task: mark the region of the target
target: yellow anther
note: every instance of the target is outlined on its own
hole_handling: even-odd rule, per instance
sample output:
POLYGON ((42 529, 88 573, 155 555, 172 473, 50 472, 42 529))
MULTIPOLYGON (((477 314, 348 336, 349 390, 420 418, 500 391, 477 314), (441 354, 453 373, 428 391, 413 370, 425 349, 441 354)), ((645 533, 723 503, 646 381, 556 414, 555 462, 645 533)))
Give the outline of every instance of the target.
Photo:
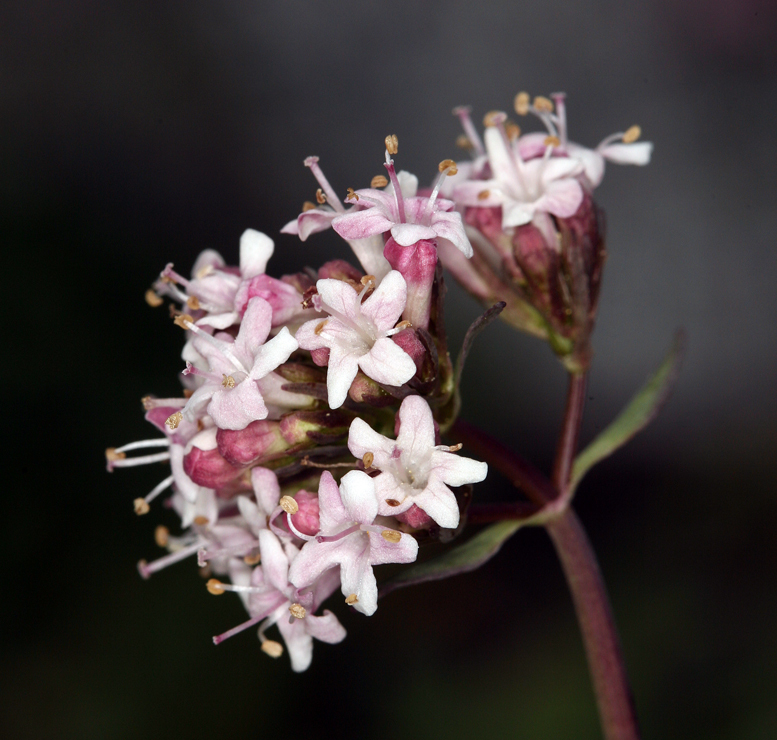
POLYGON ((171 431, 177 429, 183 418, 182 412, 178 411, 171 415, 166 419, 165 423, 171 431))
POLYGON ((395 499, 387 499, 386 498, 385 503, 390 506, 393 507, 399 506, 401 502, 395 499))
POLYGON ((499 111, 490 111, 484 116, 483 123, 485 127, 492 127, 504 122, 506 119, 506 113, 499 111))
POLYGON ((401 541, 401 533, 395 530, 387 529, 381 532, 381 536, 388 542, 396 544, 401 541))
POLYGON ((144 410, 150 410, 154 408, 153 397, 149 395, 142 398, 141 400, 144 410))
POLYGON ((365 469, 371 468, 374 461, 374 454, 371 452, 366 452, 363 457, 362 460, 365 469))
POLYGON ((514 108, 517 114, 523 116, 528 113, 530 105, 530 95, 526 92, 519 92, 514 99, 514 108))
POLYGON ((222 387, 231 389, 235 387, 236 383, 234 378, 230 375, 222 374, 223 379, 221 383, 222 387))
POLYGON ((352 593, 346 597, 345 602, 349 606, 354 604, 358 602, 358 598, 356 594, 352 593))
POLYGON ((373 287, 375 286, 377 281, 375 275, 365 275, 360 279, 360 283, 364 286, 370 285, 373 287))
POLYGON ((637 125, 633 125, 625 132, 622 138, 624 143, 632 143, 640 138, 641 134, 641 127, 637 125))
POLYGON ((263 641, 261 647, 262 651, 272 658, 277 658, 281 657, 284 651, 283 646, 279 642, 267 639, 263 641))
POLYGON ((474 147, 470 139, 466 135, 462 134, 457 137, 456 142, 456 146, 462 149, 469 150, 473 149, 474 147))
POLYGON ((385 147, 389 154, 392 155, 397 154, 398 150, 398 140, 397 136, 393 134, 385 137, 385 147))
POLYGON ((158 525, 155 530, 154 537, 156 544, 160 547, 166 547, 169 541, 169 529, 162 525, 158 525))
POLYGON ((184 329, 188 329, 187 323, 192 325, 193 321, 193 316, 186 314, 179 314, 174 317, 174 324, 184 329))
POLYGON ((106 460, 109 462, 114 462, 118 460, 126 459, 126 453, 122 452, 117 452, 115 448, 107 448, 105 451, 106 460))
POLYGON ((206 517, 201 515, 195 517, 193 521, 194 524, 200 526, 204 526, 208 525, 210 520, 206 517))
POLYGON ((151 289, 148 289, 145 294, 145 300, 148 305, 152 307, 158 307, 163 304, 164 300, 151 289))
POLYGON ((289 611, 292 616, 297 619, 304 619, 307 613, 305 608, 299 603, 292 603, 289 608, 289 611))
POLYGON ((491 194, 489 190, 487 189, 483 189, 485 190, 480 191, 477 196, 478 200, 484 200, 489 198, 491 194))
POLYGON ((521 130, 519 126, 513 122, 507 122, 505 128, 507 136, 510 140, 514 140, 518 138, 521 134, 521 130))
POLYGON ((413 327, 412 326, 412 322, 408 320, 403 320, 397 324, 395 328, 401 331, 402 330, 413 327))
POLYGON ((200 310, 200 304, 199 299, 195 296, 189 296, 186 301, 187 307, 193 310, 200 310))
POLYGON ((250 566, 254 566, 261 562, 261 553, 256 553, 253 555, 248 555, 243 558, 244 563, 250 566))
POLYGON ((543 96, 538 96, 534 98, 533 106, 538 112, 545 113, 549 113, 553 112, 554 107, 553 102, 549 99, 543 96))
POLYGON ((346 200, 350 200, 353 199, 357 201, 359 200, 359 197, 355 192, 353 188, 347 188, 346 200))
POLYGON ((295 515, 299 510, 299 506, 294 498, 285 494, 280 500, 279 504, 283 510, 288 514, 295 515))
POLYGON ((195 275, 196 280, 201 280, 207 276, 213 273, 215 268, 212 264, 205 264, 199 269, 195 275))
POLYGON ((456 162, 451 159, 446 159, 441 161, 438 165, 438 170, 440 173, 444 172, 448 170, 447 174, 451 176, 455 175, 458 171, 456 162))
POLYGON ((381 175, 376 175, 378 176, 373 177, 370 183, 370 188, 380 188, 384 187, 388 184, 388 180, 385 176, 381 175))
POLYGON ((183 393, 184 398, 188 400, 193 395, 194 391, 190 389, 185 389, 184 388, 183 393))
POLYGON ((321 205, 327 202, 327 198, 322 189, 318 188, 316 192, 316 200, 319 205, 321 205))
POLYGON ((323 330, 328 322, 328 319, 324 319, 315 326, 314 332, 316 335, 320 335, 323 330))
POLYGON ((455 445, 449 446, 448 451, 451 452, 457 452, 461 450, 463 446, 463 443, 459 443, 455 445))
POLYGON ((149 506, 145 499, 141 498, 137 498, 133 501, 135 513, 138 515, 143 515, 147 514, 150 510, 149 506))
POLYGON ((302 206, 302 211, 303 213, 311 210, 315 210, 317 208, 316 204, 315 204, 310 201, 305 201, 302 206))
POLYGON ((222 582, 214 578, 212 578, 206 582, 206 587, 209 593, 213 595, 221 595, 225 593, 225 590, 223 586, 222 582))
POLYGON ((543 142, 545 146, 557 147, 560 146, 560 140, 558 137, 551 135, 546 136, 543 142))

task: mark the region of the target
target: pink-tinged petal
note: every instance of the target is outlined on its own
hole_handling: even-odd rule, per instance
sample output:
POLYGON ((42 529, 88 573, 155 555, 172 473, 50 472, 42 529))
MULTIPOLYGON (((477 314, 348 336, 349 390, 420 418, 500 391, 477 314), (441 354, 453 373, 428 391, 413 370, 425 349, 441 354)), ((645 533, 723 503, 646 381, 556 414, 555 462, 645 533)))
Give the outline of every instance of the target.
POLYGON ((379 502, 379 515, 384 516, 395 516, 402 513, 411 507, 414 501, 413 497, 407 495, 408 491, 406 486, 401 482, 390 472, 383 472, 373 479, 375 486, 376 495, 379 502), (387 501, 392 501, 395 505, 388 504, 387 501))
POLYGON ((455 201, 460 204, 475 207, 496 207, 502 205, 505 200, 500 183, 495 180, 489 180, 487 181, 471 181, 460 184, 455 189, 453 195, 455 201))
POLYGON ((393 328, 405 308, 407 292, 406 282, 400 272, 392 269, 383 279, 373 293, 361 306, 361 313, 371 319, 380 332, 384 332, 393 328))
MULTIPOLYGON (((400 386, 409 381, 416 373, 415 363, 409 355, 387 336, 377 340, 369 352, 358 359, 358 365, 367 376, 380 383, 393 386, 400 386)), ((330 373, 331 371, 331 357, 330 359, 330 373)))
POLYGON ((376 579, 369 561, 370 553, 370 539, 366 533, 359 536, 352 536, 346 539, 353 540, 350 556, 341 563, 341 588, 343 595, 347 597, 352 594, 356 594, 357 600, 353 605, 356 610, 368 616, 372 615, 377 609, 377 599, 378 595, 376 579))
POLYGON ((307 616, 302 620, 294 620, 290 623, 286 613, 280 613, 277 622, 278 627, 286 645, 293 672, 304 672, 312 662, 313 644, 313 638, 307 631, 307 623, 312 617, 307 616))
POLYGON ((244 495, 239 495, 236 500, 240 514, 245 520, 251 530, 255 533, 267 527, 266 513, 254 502, 244 495))
POLYGON ((321 604, 340 588, 340 573, 339 568, 332 568, 324 572, 311 587, 313 598, 313 603, 310 611, 316 611, 321 604))
POLYGON ((502 207, 502 225, 504 229, 525 224, 531 222, 535 208, 535 204, 515 201, 508 201, 502 207))
POLYGON ((239 322, 240 318, 239 313, 232 311, 223 313, 210 314, 194 322, 199 327, 210 326, 216 329, 223 330, 239 322))
MULTIPOLYGON (((411 198, 415 196, 418 190, 418 178, 413 174, 402 169, 397 175, 401 193, 406 198, 411 198)), ((383 192, 393 194, 393 184, 390 182, 383 192)))
POLYGON ((319 494, 319 513, 321 526, 324 531, 332 530, 342 523, 347 521, 347 514, 342 502, 339 488, 333 477, 329 471, 324 471, 320 478, 318 494, 319 494))
POLYGON ((637 142, 635 143, 614 143, 600 149, 599 152, 604 158, 615 163, 622 164, 647 165, 650 161, 654 145, 650 142, 637 142))
POLYGON ((321 335, 316 333, 316 329, 325 319, 318 318, 307 322, 300 326, 295 335, 296 340, 301 348, 307 350, 312 350, 321 349, 329 346, 329 343, 321 335))
POLYGON ((293 219, 281 228, 280 232, 287 234, 299 235, 298 219, 293 219))
POLYGON ((267 301, 259 297, 254 297, 248 303, 235 343, 237 350, 242 353, 246 353, 251 357, 255 356, 268 337, 272 324, 272 308, 267 301))
POLYGON ((386 232, 390 229, 394 222, 388 218, 382 210, 376 207, 372 207, 364 210, 351 212, 337 217, 332 221, 332 228, 342 237, 348 240, 354 240, 361 239, 386 232))
POLYGON ((545 211, 561 218, 567 218, 572 216, 576 213, 584 198, 584 191, 579 181, 575 179, 567 179, 553 182, 548 185, 545 193, 535 204, 535 209, 539 211, 545 211))
POLYGON ((389 463, 392 453, 396 445, 395 441, 391 440, 375 431, 363 420, 356 417, 352 422, 349 430, 348 447, 351 453, 358 459, 362 459, 367 452, 373 454, 373 466, 380 469, 389 463))
POLYGON ((431 453, 432 476, 437 477, 446 484, 452 486, 460 486, 480 482, 486 478, 488 467, 486 463, 459 456, 453 453, 437 450, 431 453))
POLYGON ((519 187, 512 153, 507 148, 501 133, 497 127, 492 126, 487 128, 484 134, 484 139, 494 180, 510 184, 512 186, 519 187))
POLYGON ((339 347, 335 346, 330 351, 327 375, 328 402, 331 409, 337 409, 344 403, 351 385, 357 374, 360 360, 354 355, 341 351, 339 347))
POLYGON ((419 547, 415 538, 408 534, 402 532, 400 541, 395 543, 387 540, 381 535, 370 532, 370 539, 371 546, 370 561, 372 565, 395 563, 410 563, 416 560, 419 547))
POLYGON ((224 268, 226 264, 224 259, 217 250, 207 249, 200 253, 196 259, 192 268, 192 277, 197 278, 200 273, 208 270, 224 268))
POLYGON ((456 499, 452 491, 441 481, 431 477, 425 489, 413 498, 413 503, 428 514, 440 527, 453 529, 459 525, 459 511, 456 499))
POLYGON ((357 319, 359 312, 359 295, 350 284, 340 280, 332 279, 323 279, 316 282, 316 285, 318 293, 323 303, 352 320, 357 319))
POLYGON ((407 223, 400 223, 391 227, 391 234, 395 241, 402 246, 410 246, 421 240, 430 240, 435 238, 435 231, 430 227, 422 225, 407 223))
POLYGON ((315 582, 324 572, 349 560, 361 553, 360 537, 351 535, 336 541, 320 543, 314 540, 307 542, 302 548, 291 564, 289 570, 289 581, 298 589, 306 588, 315 582))
POLYGON ((210 402, 215 392, 218 390, 219 386, 212 382, 207 382, 194 392, 181 411, 185 419, 191 422, 195 421, 202 416, 204 409, 210 402))
POLYGON ((310 235, 324 231, 331 227, 333 220, 339 213, 328 207, 323 207, 314 209, 301 213, 297 220, 297 233, 302 241, 306 241, 310 235))
POLYGON ((258 537, 261 556, 261 566, 264 572, 266 582, 270 583, 276 590, 284 593, 289 589, 288 570, 289 566, 288 559, 277 536, 268 529, 263 529, 258 533, 258 537))
POLYGON ((264 234, 252 229, 247 229, 242 235, 240 241, 240 264, 242 279, 249 279, 265 272, 267 263, 274 251, 274 241, 264 234))
POLYGON ((577 158, 583 165, 583 172, 584 176, 593 188, 597 187, 601 182, 603 178, 605 169, 605 162, 604 158, 599 152, 583 147, 579 145, 570 143, 567 148, 571 157, 577 158))
POLYGON ((521 159, 525 161, 543 156, 547 148, 545 141, 548 135, 547 132, 534 132, 522 136, 517 140, 517 146, 521 159))
POLYGON ((248 378, 234 388, 222 390, 215 393, 208 407, 208 412, 218 428, 231 430, 241 430, 254 421, 266 418, 268 412, 261 395, 254 381, 248 378))
POLYGON ((317 639, 323 642, 334 644, 341 642, 347 634, 345 629, 340 623, 335 615, 327 609, 320 616, 310 615, 305 618, 305 624, 308 634, 317 639))
POLYGON ((450 242, 468 258, 472 257, 473 253, 472 247, 466 234, 460 213, 456 212, 436 212, 432 217, 432 227, 439 238, 445 239, 450 242))
POLYGON ((549 159, 540 161, 536 160, 531 163, 541 167, 540 180, 546 185, 554 181, 575 177, 583 172, 583 165, 580 161, 573 157, 552 157, 549 159))
POLYGON ((251 469, 251 482, 257 501, 266 515, 270 514, 278 504, 280 497, 280 489, 277 477, 273 471, 269 469, 257 466, 251 469))
POLYGON ((397 445, 403 452, 403 456, 409 459, 419 459, 426 455, 435 444, 435 431, 433 415, 427 402, 420 396, 409 396, 403 400, 398 413, 400 422, 397 445))
POLYGON ((375 487, 372 479, 364 472, 357 470, 349 471, 341 480, 340 485, 341 500, 347 513, 348 520, 371 525, 378 513, 378 503, 375 493, 375 487))
POLYGON ((260 379, 286 361, 298 347, 297 341, 284 326, 279 333, 268 342, 261 346, 258 351, 249 377, 253 379, 260 379))

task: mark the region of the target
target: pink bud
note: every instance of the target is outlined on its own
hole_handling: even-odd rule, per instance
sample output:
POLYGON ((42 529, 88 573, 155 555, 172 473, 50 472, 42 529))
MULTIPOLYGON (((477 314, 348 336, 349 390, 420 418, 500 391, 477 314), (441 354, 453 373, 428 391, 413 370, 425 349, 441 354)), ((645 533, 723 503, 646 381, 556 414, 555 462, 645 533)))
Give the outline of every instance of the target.
POLYGON ((219 429, 216 436, 219 451, 227 461, 235 465, 244 466, 251 464, 261 459, 266 459, 279 454, 289 448, 281 433, 280 423, 276 421, 259 420, 251 423, 241 430, 231 430, 219 429))
POLYGON ((185 455, 183 463, 184 471, 195 484, 216 490, 225 486, 243 473, 242 468, 233 465, 220 454, 218 449, 204 450, 193 446, 189 453, 185 455))
POLYGON ((422 343, 413 329, 406 329, 392 336, 392 340, 408 354, 413 360, 419 373, 420 373, 427 355, 426 347, 422 343))
POLYGON ((267 301, 272 308, 272 326, 278 326, 288 322, 301 312, 302 296, 293 285, 263 274, 241 283, 235 298, 235 308, 242 316, 245 312, 247 305, 251 298, 260 297, 267 301))
POLYGON ((428 528, 433 521, 430 516, 416 505, 414 503, 410 508, 395 517, 400 521, 405 523, 413 529, 419 529, 428 528))
POLYGON ((396 400, 380 387, 378 383, 359 372, 356 376, 351 385, 349 391, 349 396, 355 403, 364 403, 374 407, 381 408, 393 404, 396 400))
POLYGON ((342 260, 333 260, 322 265, 318 272, 319 279, 326 279, 328 278, 342 280, 347 282, 351 281, 359 283, 364 274, 348 263, 342 260))
POLYGON ((384 246, 384 256, 392 268, 400 272, 407 283, 407 298, 406 307, 402 315, 403 319, 410 321, 414 328, 428 328, 430 314, 432 289, 437 261, 437 249, 434 242, 427 240, 421 240, 409 246, 401 246, 391 236, 384 246))
POLYGON ((330 352, 330 348, 326 347, 311 350, 311 356, 315 364, 322 367, 328 365, 330 352))
POLYGON ((320 529, 319 508, 319 502, 317 494, 301 490, 294 497, 299 509, 291 518, 292 523, 296 529, 304 534, 312 536, 318 533, 320 529))

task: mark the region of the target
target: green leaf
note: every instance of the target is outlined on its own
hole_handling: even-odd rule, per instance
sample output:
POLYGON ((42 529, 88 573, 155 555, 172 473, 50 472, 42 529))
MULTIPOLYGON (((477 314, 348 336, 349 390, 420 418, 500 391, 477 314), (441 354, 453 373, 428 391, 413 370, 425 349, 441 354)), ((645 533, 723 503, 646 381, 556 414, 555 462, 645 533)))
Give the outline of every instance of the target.
POLYGON ((397 588, 445 578, 477 569, 494 556, 500 549, 504 542, 526 523, 519 520, 499 521, 490 525, 466 542, 436 558, 415 565, 404 570, 381 586, 381 597, 397 588))
POLYGON ((612 423, 603 430, 575 459, 572 471, 570 490, 574 490, 589 469, 623 445, 653 420, 668 399, 677 379, 686 344, 686 335, 681 329, 676 333, 673 345, 660 367, 612 423))

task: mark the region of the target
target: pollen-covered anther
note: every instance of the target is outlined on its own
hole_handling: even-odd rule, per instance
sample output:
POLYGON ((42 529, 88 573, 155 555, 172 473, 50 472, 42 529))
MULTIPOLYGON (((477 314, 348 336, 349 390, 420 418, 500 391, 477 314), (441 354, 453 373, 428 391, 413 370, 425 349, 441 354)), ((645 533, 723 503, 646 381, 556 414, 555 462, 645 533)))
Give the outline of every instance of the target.
POLYGON ((138 515, 143 515, 147 514, 150 510, 149 505, 144 498, 137 498, 133 501, 135 513, 138 515))
POLYGON ((166 419, 165 423, 171 431, 177 429, 183 418, 183 414, 179 411, 171 415, 166 419))
POLYGON ((206 582, 206 587, 209 593, 213 595, 221 595, 225 593, 225 590, 222 582, 214 578, 212 578, 206 582))
POLYGON ((517 94, 514 99, 514 108, 517 114, 523 116, 528 113, 530 105, 530 97, 528 93, 522 91, 517 94))
POLYGON ((363 286, 370 286, 374 288, 377 282, 375 275, 365 275, 359 280, 363 286))
POLYGON ((412 327, 412 323, 408 320, 402 320, 394 327, 399 331, 410 328, 412 327))
POLYGON ((373 177, 370 183, 370 187, 374 189, 385 187, 388 183, 388 179, 382 175, 378 175, 373 177))
POLYGON ((187 324, 193 324, 193 317, 188 314, 179 314, 174 317, 174 324, 184 329, 189 329, 189 325, 188 327, 187 324))
POLYGON ((278 658, 282 656, 284 649, 282 645, 276 641, 267 639, 263 641, 261 648, 270 658, 278 658))
POLYGON ((304 619, 307 613, 306 609, 299 603, 292 603, 289 607, 289 611, 291 616, 297 619, 304 619))
POLYGON ((485 127, 492 127, 504 123, 507 118, 506 114, 501 111, 490 111, 484 116, 483 123, 485 127))
POLYGON ((252 555, 248 555, 244 556, 243 561, 246 564, 250 566, 255 566, 261 562, 261 553, 258 552, 252 555))
POLYGON ((521 130, 519 126, 513 122, 508 122, 505 126, 505 130, 508 137, 511 141, 517 139, 521 134, 521 130))
POLYGON ((328 322, 328 318, 318 323, 315 328, 314 333, 319 336, 326 326, 328 322))
POLYGON ((386 498, 385 503, 390 506, 393 507, 399 506, 401 502, 399 500, 393 499, 387 499, 386 498))
POLYGON ((315 210, 317 206, 313 203, 310 201, 305 201, 302 206, 302 213, 307 212, 311 210, 315 210))
POLYGON ((470 150, 474 148, 474 147, 470 139, 466 135, 462 134, 457 137, 456 142, 456 147, 466 150, 470 150))
POLYGON ((145 300, 148 305, 155 308, 160 306, 163 304, 164 300, 151 289, 148 289, 145 294, 145 300))
POLYGON ((387 529, 381 532, 381 536, 388 542, 396 544, 401 541, 401 533, 395 530, 387 529))
POLYGON ((208 517, 202 516, 196 516, 193 521, 194 524, 200 526, 204 526, 208 525, 210 521, 208 517))
POLYGON ((160 547, 166 547, 169 541, 169 529, 162 525, 156 527, 154 534, 155 543, 160 547))
POLYGON ((490 191, 487 189, 483 189, 485 190, 480 191, 477 196, 478 200, 484 200, 490 197, 490 191))
POLYGON ((533 102, 533 106, 538 112, 543 113, 549 113, 553 112, 554 107, 553 103, 550 99, 543 96, 536 96, 533 102))
POLYGON ((632 143, 639 139, 642 132, 641 127, 637 125, 633 125, 623 134, 622 141, 625 143, 632 143))
POLYGON ((385 145, 386 149, 390 155, 395 155, 398 151, 398 139, 396 135, 393 134, 385 137, 385 145))
POLYGON ((299 510, 299 506, 294 498, 285 494, 280 500, 279 504, 283 510, 288 514, 295 515, 299 510))
POLYGON ((195 296, 188 296, 186 303, 189 308, 193 310, 200 310, 200 304, 199 299, 195 296))
POLYGON ((117 452, 115 448, 106 448, 105 453, 106 459, 109 463, 124 459, 126 458, 126 453, 122 452, 117 452))
POLYGON ((322 189, 323 188, 318 188, 316 192, 316 200, 319 205, 322 205, 327 202, 327 198, 322 189))
POLYGON ((441 173, 446 172, 450 176, 456 175, 458 171, 457 165, 455 161, 451 159, 446 159, 441 161, 438 165, 438 171, 441 173))
POLYGON ((374 461, 374 454, 371 452, 366 452, 363 457, 362 460, 365 469, 370 469, 374 461))
POLYGON ((358 602, 358 598, 356 594, 355 593, 351 593, 346 597, 345 602, 346 604, 350 606, 355 604, 358 602))
POLYGON ((234 378, 230 375, 222 374, 223 379, 221 383, 222 387, 231 389, 235 387, 236 383, 234 378))
POLYGON ((151 396, 144 396, 141 400, 144 410, 150 410, 154 408, 153 397, 151 396))
POLYGON ((354 200, 358 201, 359 197, 355 192, 353 188, 347 188, 346 200, 354 200))
POLYGON ((545 146, 556 147, 560 146, 560 139, 556 136, 550 135, 545 138, 543 142, 545 146))
POLYGON ((463 447, 463 443, 458 443, 455 445, 449 446, 448 449, 449 452, 456 452, 460 451, 463 447))

